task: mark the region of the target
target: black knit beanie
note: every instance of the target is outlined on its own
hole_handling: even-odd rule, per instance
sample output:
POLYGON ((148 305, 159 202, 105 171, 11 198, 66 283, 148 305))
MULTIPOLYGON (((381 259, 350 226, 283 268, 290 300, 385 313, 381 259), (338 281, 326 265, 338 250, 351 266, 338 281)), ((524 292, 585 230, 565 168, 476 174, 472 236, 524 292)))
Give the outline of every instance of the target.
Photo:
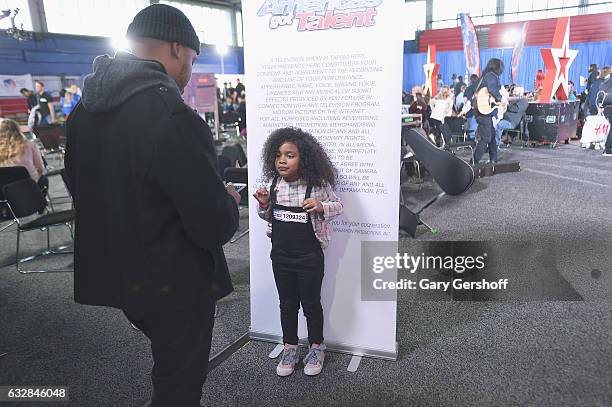
POLYGON ((140 38, 138 37, 152 38, 168 42, 176 42, 194 49, 199 56, 200 50, 200 41, 191 23, 184 13, 178 9, 164 4, 154 4, 145 8, 138 13, 128 27, 126 36, 129 38, 140 38))

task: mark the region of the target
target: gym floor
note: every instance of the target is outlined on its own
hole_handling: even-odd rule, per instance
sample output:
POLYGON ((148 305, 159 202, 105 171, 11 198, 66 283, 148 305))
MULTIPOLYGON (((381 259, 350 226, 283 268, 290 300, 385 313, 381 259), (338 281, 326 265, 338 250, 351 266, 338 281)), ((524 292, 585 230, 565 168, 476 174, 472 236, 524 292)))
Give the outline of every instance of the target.
MULTIPOLYGON (((612 406, 612 260, 610 256, 612 240, 612 161, 597 151, 581 149, 573 145, 561 145, 554 149, 513 147, 503 151, 502 161, 520 160, 523 171, 480 179, 462 196, 442 198, 422 213, 423 220, 440 230, 435 236, 420 226, 415 239, 401 233, 400 249, 406 250, 428 241, 486 241, 506 247, 501 263, 507 272, 523 278, 526 287, 549 287, 543 293, 524 288, 517 297, 486 301, 461 301, 444 294, 433 301, 425 301, 399 291, 397 335, 400 356, 396 362, 364 358, 356 373, 346 371, 351 356, 328 352, 322 375, 312 378, 298 371, 286 379, 275 376, 276 360, 267 358, 274 344, 250 341, 210 373, 204 387, 203 406, 267 405, 272 406, 371 406, 375 405, 456 406, 486 405, 505 406, 612 406)), ((0 233, 0 264, 10 264, 0 268, 0 356, 0 381, 0 385, 70 386, 70 406, 137 406, 149 398, 151 360, 148 339, 132 328, 119 310, 74 304, 72 273, 18 274, 14 267, 15 228, 0 233)), ((220 301, 214 333, 212 356, 249 330, 249 268, 247 237, 225 247, 236 292, 220 301)), ((402 189, 409 207, 417 209, 440 191, 427 175, 420 191, 413 177, 402 176, 402 189)), ((44 232, 28 232, 24 241, 25 255, 46 244, 44 232)), ((69 255, 36 261, 41 268, 72 264, 69 255)), ((51 197, 67 196, 60 177, 51 177, 51 197)), ((68 231, 60 229, 52 234, 55 245, 69 242, 68 231)), ((68 208, 69 200, 56 198, 56 209, 68 208)), ((241 230, 248 226, 248 212, 242 209, 241 230)))

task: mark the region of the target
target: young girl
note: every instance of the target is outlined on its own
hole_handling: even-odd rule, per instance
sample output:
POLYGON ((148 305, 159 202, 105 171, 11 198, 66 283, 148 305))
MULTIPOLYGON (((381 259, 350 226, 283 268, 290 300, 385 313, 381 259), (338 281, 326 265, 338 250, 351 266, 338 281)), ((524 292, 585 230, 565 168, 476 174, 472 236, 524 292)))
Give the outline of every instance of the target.
POLYGON ((336 182, 337 172, 323 148, 316 139, 309 134, 297 128, 282 128, 271 133, 263 148, 262 156, 264 177, 272 181, 270 191, 264 187, 257 190, 254 196, 259 203, 259 216, 268 221, 268 235, 272 241, 271 257, 274 276, 279 296, 284 346, 283 356, 275 371, 280 377, 292 374, 299 359, 298 350, 298 311, 301 305, 307 320, 309 351, 304 360, 304 373, 312 376, 320 373, 324 360, 323 329, 323 314, 320 299, 321 286, 324 274, 324 260, 323 249, 328 245, 331 235, 331 220, 342 212, 342 204, 333 191, 336 182))

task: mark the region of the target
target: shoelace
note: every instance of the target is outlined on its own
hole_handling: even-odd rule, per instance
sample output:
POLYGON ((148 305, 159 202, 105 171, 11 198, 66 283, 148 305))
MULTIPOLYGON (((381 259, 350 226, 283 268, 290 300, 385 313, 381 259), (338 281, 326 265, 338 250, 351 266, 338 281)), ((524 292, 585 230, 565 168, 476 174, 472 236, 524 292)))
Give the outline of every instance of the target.
POLYGON ((290 364, 294 364, 296 360, 296 355, 297 353, 295 349, 288 349, 283 352, 282 363, 282 364, 286 365, 290 364))
POLYGON ((314 348, 310 350, 310 351, 306 356, 304 360, 305 365, 306 364, 315 364, 319 363, 321 359, 320 357, 322 349, 318 348, 314 348))

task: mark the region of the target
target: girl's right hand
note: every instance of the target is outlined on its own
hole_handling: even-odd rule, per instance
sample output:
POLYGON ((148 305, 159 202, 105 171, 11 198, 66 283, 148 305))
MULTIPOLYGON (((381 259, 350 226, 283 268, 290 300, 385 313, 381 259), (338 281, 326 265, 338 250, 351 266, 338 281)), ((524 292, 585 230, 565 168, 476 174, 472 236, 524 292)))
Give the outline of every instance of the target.
POLYGON ((270 196, 269 192, 266 187, 262 187, 257 190, 253 195, 262 207, 266 207, 269 204, 270 196))

